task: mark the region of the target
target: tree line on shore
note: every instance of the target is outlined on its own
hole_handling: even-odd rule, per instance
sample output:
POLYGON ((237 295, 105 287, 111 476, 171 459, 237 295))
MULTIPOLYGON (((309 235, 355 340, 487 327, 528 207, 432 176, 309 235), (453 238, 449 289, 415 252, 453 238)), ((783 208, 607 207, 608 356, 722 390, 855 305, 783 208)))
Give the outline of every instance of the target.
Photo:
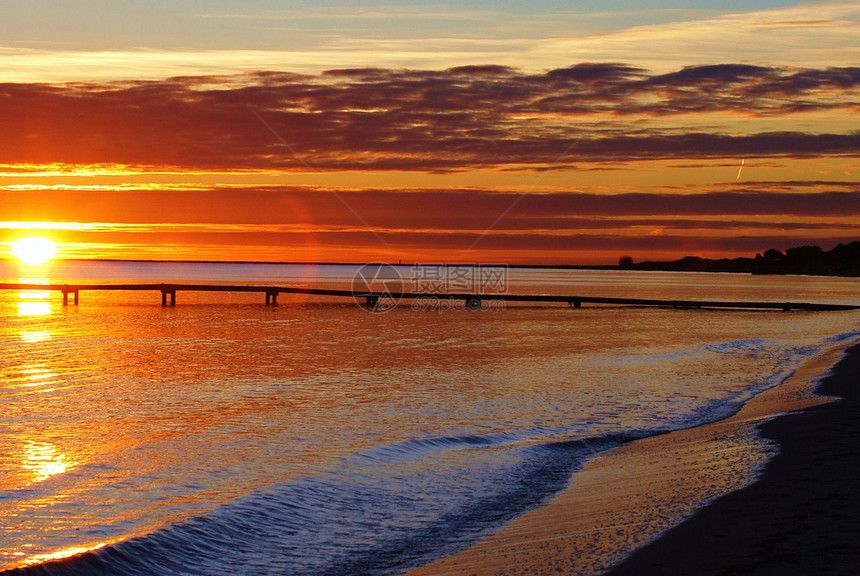
POLYGON ((847 244, 839 244, 828 252, 815 245, 798 246, 782 251, 773 248, 758 254, 754 258, 744 257, 729 259, 709 259, 693 256, 688 256, 672 262, 656 262, 652 261, 634 262, 630 256, 621 256, 618 265, 619 269, 658 271, 689 271, 728 272, 762 274, 793 274, 839 276, 860 277, 860 241, 854 241, 847 244))

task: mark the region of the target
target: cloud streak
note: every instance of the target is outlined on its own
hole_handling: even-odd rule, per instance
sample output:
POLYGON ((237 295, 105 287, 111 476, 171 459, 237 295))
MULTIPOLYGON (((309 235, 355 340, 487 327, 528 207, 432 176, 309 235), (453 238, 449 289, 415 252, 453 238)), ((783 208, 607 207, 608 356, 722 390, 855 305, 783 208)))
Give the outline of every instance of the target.
POLYGON ((582 7, 551 9, 537 5, 487 10, 470 9, 461 3, 444 2, 434 7, 387 6, 383 8, 308 5, 291 9, 254 11, 252 6, 218 12, 202 13, 183 3, 161 6, 156 10, 131 5, 112 10, 89 23, 87 37, 46 35, 46 30, 64 29, 68 17, 63 10, 6 10, 8 44, 0 47, 0 67, 6 80, 59 82, 80 80, 155 79, 188 74, 229 74, 251 69, 293 70, 313 74, 332 68, 360 67, 371 61, 379 67, 437 69, 474 63, 504 63, 535 73, 581 61, 629 62, 644 68, 666 72, 676 69, 680 62, 697 65, 732 62, 816 67, 824 60, 835 66, 854 65, 860 56, 856 41, 860 33, 860 9, 855 2, 819 2, 766 10, 731 11, 724 9, 639 9, 631 11, 595 12, 582 7), (20 46, 44 46, 42 50, 20 46))
MULTIPOLYGON (((753 188, 722 191, 717 188, 692 194, 664 192, 607 194, 569 191, 526 195, 470 188, 394 190, 376 189, 340 190, 340 194, 379 232, 412 230, 484 233, 497 215, 519 198, 516 209, 495 224, 495 233, 541 230, 570 231, 606 229, 628 230, 663 227, 675 229, 780 228, 852 228, 860 218, 860 184, 844 183, 793 184, 778 183, 755 183, 753 188)), ((326 188, 273 186, 251 188, 86 190, 54 188, 14 189, 0 192, 6 229, 22 229, 24 223, 45 222, 46 229, 109 230, 113 222, 118 230, 138 226, 143 230, 170 227, 196 233, 207 225, 220 232, 243 231, 368 230, 352 211, 326 188)))
POLYGON ((684 68, 668 74, 652 74, 630 65, 586 63, 535 75, 500 66, 468 66, 439 71, 375 69, 334 70, 315 76, 266 71, 232 76, 179 77, 161 81, 55 85, 33 84, 0 84, 0 122, 4 127, 0 164, 114 164, 164 170, 303 170, 305 162, 321 170, 397 170, 438 171, 549 164, 575 139, 578 144, 568 163, 646 160, 671 158, 856 156, 860 147, 860 130, 831 133, 806 132, 802 121, 812 114, 855 114, 860 98, 860 68, 788 69, 733 64, 684 68), (788 129, 779 132, 748 130, 742 120, 755 117, 782 117, 788 129), (707 131, 686 124, 687 117, 720 116, 722 123, 707 131), (254 115, 260 115, 305 161, 289 154, 254 115))
POLYGON ((705 18, 697 18, 645 25, 575 38, 562 38, 536 46, 535 55, 550 61, 562 56, 579 61, 605 60, 631 62, 651 69, 668 70, 675 68, 680 56, 687 64, 702 65, 731 61, 790 64, 794 66, 815 67, 825 58, 831 62, 856 63, 860 52, 855 39, 860 31, 860 9, 856 2, 825 2, 804 4, 767 10, 727 13, 705 18))

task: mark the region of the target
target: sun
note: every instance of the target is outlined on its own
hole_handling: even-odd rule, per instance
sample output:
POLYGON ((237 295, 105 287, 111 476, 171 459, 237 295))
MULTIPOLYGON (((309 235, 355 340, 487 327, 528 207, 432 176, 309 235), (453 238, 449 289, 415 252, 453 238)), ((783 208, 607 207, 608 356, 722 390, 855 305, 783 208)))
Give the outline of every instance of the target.
POLYGON ((25 264, 34 266, 44 264, 51 260, 55 256, 57 249, 57 245, 52 240, 42 237, 32 236, 19 239, 12 243, 12 252, 16 258, 25 264))

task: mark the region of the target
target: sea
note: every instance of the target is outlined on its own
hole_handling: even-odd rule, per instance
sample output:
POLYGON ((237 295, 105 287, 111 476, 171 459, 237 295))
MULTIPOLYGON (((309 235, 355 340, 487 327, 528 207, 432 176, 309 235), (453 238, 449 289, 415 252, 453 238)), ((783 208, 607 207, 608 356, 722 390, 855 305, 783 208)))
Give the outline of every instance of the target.
MULTIPOLYGON (((160 291, 80 291, 78 305, 52 290, 0 290, 0 569, 42 574, 203 575, 394 575, 465 548, 516 517, 549 501, 592 456, 639 439, 726 418, 756 394, 780 384, 805 360, 830 344, 860 337, 860 313, 694 309, 494 302, 492 293, 641 298, 815 302, 860 304, 860 279, 795 276, 421 265, 396 265, 385 270, 409 289, 487 294, 476 306, 404 300, 373 308, 362 298, 280 294, 276 305, 266 305, 263 293, 177 291, 174 306, 163 306, 160 291)), ((351 289, 368 278, 368 268, 351 265, 58 261, 41 268, 0 261, 0 281, 16 283, 178 283, 351 289)))

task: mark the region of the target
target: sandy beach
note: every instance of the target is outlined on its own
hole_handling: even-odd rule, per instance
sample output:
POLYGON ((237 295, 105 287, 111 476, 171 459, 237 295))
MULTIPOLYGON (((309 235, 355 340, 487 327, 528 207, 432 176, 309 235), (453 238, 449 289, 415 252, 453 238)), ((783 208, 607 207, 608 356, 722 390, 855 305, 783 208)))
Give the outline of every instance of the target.
POLYGON ((663 574, 860 574, 860 558, 856 549, 860 536, 860 500, 857 490, 860 485, 860 427, 858 417, 860 406, 860 346, 854 346, 824 380, 817 392, 840 399, 801 412, 780 417, 761 426, 761 434, 779 444, 779 450, 757 482, 744 489, 721 498, 689 520, 637 552, 609 574, 613 576, 663 574))
POLYGON ((406 573, 410 576, 477 575, 601 574, 615 566, 608 574, 717 574, 856 573, 858 562, 852 551, 858 537, 856 489, 859 451, 856 447, 858 391, 851 388, 860 373, 860 347, 856 346, 842 359, 844 345, 835 345, 812 358, 781 385, 753 398, 734 416, 712 424, 643 440, 597 456, 573 476, 570 486, 547 505, 526 514, 462 552, 406 573), (834 369, 815 394, 822 374, 834 369))

